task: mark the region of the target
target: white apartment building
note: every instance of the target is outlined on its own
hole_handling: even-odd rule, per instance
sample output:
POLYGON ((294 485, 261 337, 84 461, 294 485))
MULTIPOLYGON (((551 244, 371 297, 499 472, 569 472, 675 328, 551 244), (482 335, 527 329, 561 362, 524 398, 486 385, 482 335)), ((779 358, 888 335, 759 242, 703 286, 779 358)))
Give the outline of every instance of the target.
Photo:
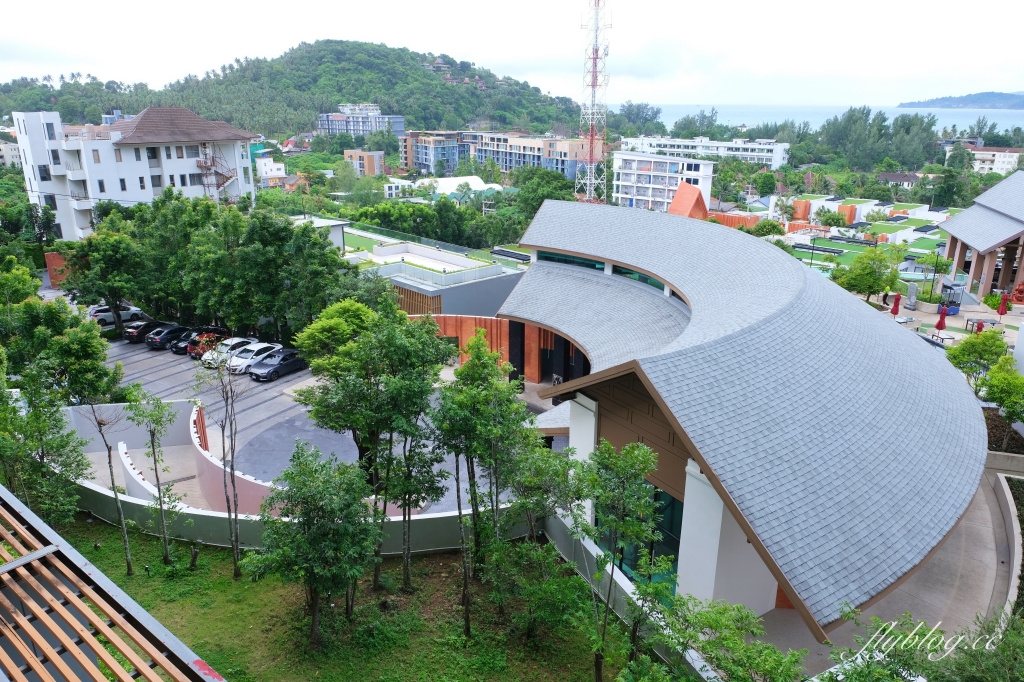
POLYGON ((339 113, 320 114, 317 123, 317 133, 335 135, 343 133, 347 133, 353 137, 360 135, 366 136, 381 131, 387 130, 389 123, 393 133, 397 136, 405 136, 404 116, 398 115, 383 115, 378 105, 366 103, 362 104, 339 104, 339 113))
MULTIPOLYGON (((1022 149, 1018 148, 994 147, 980 147, 970 144, 962 145, 974 155, 974 171, 981 173, 997 172, 1004 174, 1016 170, 1022 149)), ((951 154, 954 146, 948 146, 946 150, 946 158, 951 154)))
POLYGON ((0 166, 6 167, 15 166, 19 167, 22 165, 19 144, 4 141, 0 141, 0 166))
POLYGON ((666 213, 680 183, 692 184, 701 191, 706 206, 710 206, 710 192, 713 179, 715 162, 668 158, 664 155, 622 151, 615 151, 614 156, 614 175, 613 197, 620 206, 647 209, 666 213))
POLYGON ((269 154, 265 154, 254 159, 256 167, 256 173, 261 188, 267 188, 281 185, 287 174, 284 163, 275 161, 269 154))
POLYGON ((781 143, 771 139, 750 140, 738 138, 731 141, 713 141, 706 137, 698 137, 691 139, 681 139, 659 136, 643 136, 635 138, 622 138, 621 143, 622 150, 679 157, 713 156, 737 158, 742 161, 764 164, 775 170, 789 162, 789 143, 781 143))
POLYGON ((182 107, 149 107, 130 120, 123 119, 109 125, 63 126, 57 112, 13 112, 18 133, 29 200, 37 205, 50 207, 57 214, 58 238, 76 241, 91 233, 92 209, 97 201, 110 200, 126 205, 150 202, 169 186, 189 197, 205 196, 233 201, 244 195, 252 195, 253 181, 248 144, 257 136, 224 123, 208 121, 182 107))

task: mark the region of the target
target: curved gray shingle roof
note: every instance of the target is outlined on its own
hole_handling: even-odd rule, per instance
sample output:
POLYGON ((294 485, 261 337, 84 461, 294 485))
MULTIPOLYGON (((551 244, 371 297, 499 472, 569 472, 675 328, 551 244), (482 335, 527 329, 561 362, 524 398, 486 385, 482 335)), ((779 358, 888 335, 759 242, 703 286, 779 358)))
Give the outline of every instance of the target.
MULTIPOLYGON (((820 625, 837 620, 842 602, 861 605, 911 570, 941 541, 965 511, 978 486, 985 462, 987 435, 980 407, 960 372, 915 335, 770 244, 726 227, 675 216, 613 207, 546 201, 523 238, 523 246, 564 250, 630 265, 665 280, 687 298, 692 309, 690 323, 668 345, 634 358, 820 625)), ((546 287, 534 320, 577 339, 628 337, 634 330, 615 328, 625 313, 611 309, 622 299, 582 288, 597 273, 571 288, 546 287), (600 334, 590 328, 609 326, 600 334)), ((610 286, 625 286, 617 277, 604 276, 610 286)))
POLYGON ((568 335, 568 329, 573 329, 580 336, 570 336, 587 354, 594 372, 658 352, 681 335, 689 321, 689 313, 682 304, 666 301, 663 292, 648 285, 570 265, 540 262, 532 265, 501 307, 499 315, 530 320, 559 319, 559 328, 568 335), (561 297, 548 295, 553 291, 587 292, 585 296, 567 307, 561 297), (605 324, 593 325, 596 314, 605 324))

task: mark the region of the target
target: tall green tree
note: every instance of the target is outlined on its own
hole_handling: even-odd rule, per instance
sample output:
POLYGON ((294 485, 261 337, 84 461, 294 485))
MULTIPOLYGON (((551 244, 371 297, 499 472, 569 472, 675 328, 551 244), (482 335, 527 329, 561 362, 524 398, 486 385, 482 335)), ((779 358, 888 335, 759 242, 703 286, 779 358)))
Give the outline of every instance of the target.
POLYGON ((0 263, 0 299, 6 304, 7 320, 10 328, 14 327, 13 314, 13 306, 22 302, 37 291, 42 282, 31 276, 31 270, 20 263, 16 257, 8 254, 0 263))
POLYGON ((329 228, 316 228, 310 223, 304 223, 295 227, 285 250, 285 264, 282 271, 283 284, 281 310, 292 329, 301 329, 317 318, 332 301, 332 295, 344 278, 358 276, 358 272, 348 272, 354 269, 341 259, 340 250, 330 239, 329 228))
POLYGON ((146 391, 141 391, 135 399, 126 406, 128 420, 145 431, 148 436, 152 466, 157 491, 156 500, 158 510, 159 528, 163 546, 163 562, 166 566, 171 564, 168 522, 168 507, 173 505, 169 484, 161 484, 160 475, 166 468, 163 463, 163 455, 161 441, 167 434, 177 415, 171 404, 165 402, 154 394, 146 391))
POLYGON ((965 374, 968 384, 974 389, 976 394, 980 392, 982 385, 979 381, 991 368, 995 366, 1006 353, 1007 345, 1002 339, 999 330, 987 330, 977 334, 973 334, 963 339, 958 345, 947 348, 946 353, 948 359, 956 368, 965 374))
POLYGON ((264 527, 262 550, 247 555, 243 563, 255 581, 273 573, 288 581, 302 583, 306 593, 306 604, 311 616, 310 645, 319 649, 322 604, 324 596, 343 591, 346 595, 346 616, 352 618, 357 581, 375 561, 374 550, 380 539, 379 518, 383 513, 366 502, 374 492, 357 466, 337 462, 333 457, 325 461, 317 448, 298 442, 289 466, 275 482, 276 488, 263 500, 260 517, 264 527))
POLYGON ((95 232, 79 242, 66 243, 66 269, 67 275, 61 287, 82 304, 97 304, 102 302, 110 306, 115 326, 119 333, 124 329, 120 313, 120 306, 135 299, 144 291, 147 266, 138 243, 129 232, 129 225, 123 221, 118 213, 113 213, 96 228, 95 232))
POLYGON ((603 665, 608 649, 608 637, 616 563, 628 547, 644 545, 658 539, 656 505, 652 487, 646 481, 646 477, 657 467, 657 453, 642 443, 629 443, 618 452, 609 442, 603 439, 590 456, 589 471, 595 520, 595 526, 586 528, 586 532, 603 550, 598 554, 592 594, 592 619, 588 632, 594 653, 595 682, 603 682, 603 665), (607 590, 599 602, 598 593, 607 568, 610 574, 607 590))

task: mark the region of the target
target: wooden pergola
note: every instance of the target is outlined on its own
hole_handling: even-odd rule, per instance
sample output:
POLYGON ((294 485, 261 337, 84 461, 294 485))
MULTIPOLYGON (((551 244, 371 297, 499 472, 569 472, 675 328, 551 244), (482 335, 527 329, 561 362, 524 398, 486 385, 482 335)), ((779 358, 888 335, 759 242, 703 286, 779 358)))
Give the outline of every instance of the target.
POLYGON ((123 682, 142 678, 150 682, 224 680, 9 492, 0 485, 0 589, 0 672, 16 682, 50 682, 87 680, 106 682, 110 675, 123 682))

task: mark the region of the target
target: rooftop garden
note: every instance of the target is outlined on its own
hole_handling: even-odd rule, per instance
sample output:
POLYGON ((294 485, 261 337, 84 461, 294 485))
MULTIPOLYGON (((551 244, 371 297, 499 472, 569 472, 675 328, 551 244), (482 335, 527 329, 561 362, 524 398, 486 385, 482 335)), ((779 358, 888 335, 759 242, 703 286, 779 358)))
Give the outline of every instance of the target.
POLYGON ((827 198, 828 195, 808 194, 801 194, 794 199, 799 200, 815 200, 827 198))
POLYGON ((843 201, 841 205, 860 205, 869 203, 874 200, 868 199, 859 199, 853 198, 855 199, 847 199, 843 201))
POLYGON ((926 204, 904 203, 896 203, 892 208, 892 210, 911 210, 923 207, 926 204))

